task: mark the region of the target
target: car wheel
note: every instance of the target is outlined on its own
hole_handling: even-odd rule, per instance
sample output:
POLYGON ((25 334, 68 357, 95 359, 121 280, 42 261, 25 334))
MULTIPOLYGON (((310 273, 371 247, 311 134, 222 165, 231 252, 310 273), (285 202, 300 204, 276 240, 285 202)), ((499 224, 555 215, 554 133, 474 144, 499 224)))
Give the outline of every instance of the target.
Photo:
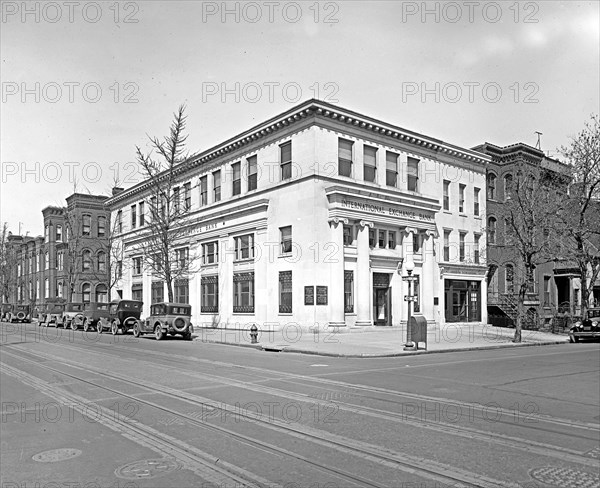
POLYGON ((183 336, 184 340, 189 341, 193 340, 192 339, 192 333, 188 331, 183 336))
POLYGON ((118 333, 119 328, 116 321, 113 321, 111 325, 111 331, 112 335, 117 335, 118 333))
POLYGON ((155 337, 158 342, 164 338, 164 334, 162 329, 160 325, 157 325, 154 330, 155 337))
POLYGON ((97 330, 98 334, 102 334, 103 330, 103 324, 100 320, 97 324, 97 330))
POLYGON ((137 338, 141 336, 141 333, 139 321, 134 324, 133 331, 133 336, 137 338))
POLYGON ((579 338, 571 334, 569 336, 570 342, 575 343, 577 343, 579 340, 579 338))
POLYGON ((88 332, 90 328, 89 322, 86 320, 85 322, 84 320, 83 326, 83 330, 84 332, 88 332))

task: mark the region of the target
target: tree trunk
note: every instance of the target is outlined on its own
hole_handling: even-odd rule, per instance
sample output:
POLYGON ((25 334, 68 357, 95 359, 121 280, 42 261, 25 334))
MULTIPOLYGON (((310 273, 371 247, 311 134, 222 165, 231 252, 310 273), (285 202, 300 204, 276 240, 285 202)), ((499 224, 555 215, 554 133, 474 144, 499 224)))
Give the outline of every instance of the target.
POLYGON ((522 323, 524 315, 524 302, 526 294, 527 286, 527 281, 520 283, 518 296, 517 309, 517 317, 515 327, 515 334, 512 342, 518 343, 522 342, 522 323))
MULTIPOLYGON (((586 319, 589 297, 589 289, 587 281, 587 266, 582 265, 580 268, 580 278, 581 300, 581 320, 586 319)), ((594 286, 591 282, 589 286, 594 286)))

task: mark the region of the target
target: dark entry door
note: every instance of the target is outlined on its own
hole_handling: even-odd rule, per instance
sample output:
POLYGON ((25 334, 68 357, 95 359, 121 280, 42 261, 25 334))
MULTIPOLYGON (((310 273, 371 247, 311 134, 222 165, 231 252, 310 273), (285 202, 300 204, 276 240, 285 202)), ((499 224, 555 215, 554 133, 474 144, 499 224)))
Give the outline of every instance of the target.
POLYGON ((390 288, 375 288, 374 307, 374 313, 375 325, 380 326, 387 326, 391 324, 390 307, 390 288))

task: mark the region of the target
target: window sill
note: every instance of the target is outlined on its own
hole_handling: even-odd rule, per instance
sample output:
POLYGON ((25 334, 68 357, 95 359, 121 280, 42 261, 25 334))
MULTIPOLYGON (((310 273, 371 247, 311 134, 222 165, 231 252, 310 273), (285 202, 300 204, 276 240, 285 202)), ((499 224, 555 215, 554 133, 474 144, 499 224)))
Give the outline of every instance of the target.
POLYGON ((233 263, 236 264, 242 264, 253 263, 255 258, 253 257, 251 258, 247 258, 234 260, 233 263))
POLYGON ((459 216, 464 218, 468 217, 468 215, 464 213, 459 213, 459 216))
POLYGON ((293 316, 293 312, 279 312, 278 315, 281 316, 293 316))
POLYGON ((444 209, 443 212, 445 214, 452 215, 452 211, 444 209))

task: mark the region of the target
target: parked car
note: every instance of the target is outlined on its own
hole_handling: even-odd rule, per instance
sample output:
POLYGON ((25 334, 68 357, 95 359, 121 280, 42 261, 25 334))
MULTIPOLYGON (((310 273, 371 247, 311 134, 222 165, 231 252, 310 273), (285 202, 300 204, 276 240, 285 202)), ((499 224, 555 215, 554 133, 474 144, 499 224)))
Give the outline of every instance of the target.
POLYGON ((50 302, 52 303, 47 303, 42 306, 41 311, 38 316, 38 326, 43 326, 47 327, 51 324, 54 324, 55 327, 63 326, 63 322, 62 319, 65 307, 65 302, 50 302))
POLYGON ((150 316, 136 326, 133 332, 136 337, 146 334, 154 334, 157 341, 166 338, 167 334, 174 335, 180 334, 186 340, 191 340, 193 331, 193 326, 191 322, 191 305, 178 303, 158 303, 152 305, 150 316))
POLYGON ((569 339, 571 343, 577 342, 581 339, 593 339, 600 338, 600 307, 594 307, 587 310, 587 318, 581 321, 576 322, 570 329, 569 334, 569 339))
POLYGON ((17 304, 12 306, 12 310, 10 314, 9 321, 11 322, 15 321, 29 323, 31 322, 31 308, 29 304, 17 304))
POLYGON ((125 300, 118 300, 110 303, 109 308, 109 313, 108 322, 100 320, 97 323, 97 330, 100 335, 106 327, 110 326, 111 334, 116 335, 120 329, 123 334, 133 329, 135 324, 139 323, 143 304, 143 301, 125 300))
POLYGON ((98 327, 110 327, 110 316, 109 303, 92 302, 84 304, 83 319, 82 318, 83 325, 83 329, 86 333, 91 328, 98 330, 98 327), (103 326, 99 325, 102 321, 103 326))
POLYGON ((8 304, 4 303, 0 305, 0 320, 5 321, 9 321, 9 318, 12 312, 12 304, 8 304))
POLYGON ((61 323, 63 327, 68 328, 75 330, 83 323, 83 303, 75 302, 70 302, 65 304, 64 310, 62 316, 61 323))

